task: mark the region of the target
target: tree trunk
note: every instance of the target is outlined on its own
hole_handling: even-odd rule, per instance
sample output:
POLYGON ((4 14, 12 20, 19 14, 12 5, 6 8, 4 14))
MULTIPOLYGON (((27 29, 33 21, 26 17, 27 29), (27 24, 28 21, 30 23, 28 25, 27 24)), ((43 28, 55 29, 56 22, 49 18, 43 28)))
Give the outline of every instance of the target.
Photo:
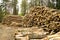
POLYGON ((14 2, 13 13, 13 15, 18 15, 18 12, 16 7, 17 1, 17 0, 12 1, 14 2))

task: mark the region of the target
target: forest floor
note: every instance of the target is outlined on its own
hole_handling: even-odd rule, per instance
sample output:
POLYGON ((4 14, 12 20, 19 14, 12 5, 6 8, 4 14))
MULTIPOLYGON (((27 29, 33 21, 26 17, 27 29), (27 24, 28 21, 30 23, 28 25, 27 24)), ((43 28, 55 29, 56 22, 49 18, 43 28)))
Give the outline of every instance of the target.
POLYGON ((0 40, 15 40, 14 37, 14 35, 15 29, 11 27, 8 27, 5 25, 0 24, 0 40))
MULTIPOLYGON (((60 32, 57 33, 53 35, 48 35, 44 34, 47 32, 45 32, 41 29, 35 28, 22 28, 10 26, 0 24, 0 40, 21 40, 19 39, 24 40, 28 40, 30 38, 28 37, 27 36, 26 33, 29 34, 33 32, 34 33, 36 33, 36 35, 32 34, 31 36, 32 38, 35 37, 39 37, 43 39, 41 39, 37 38, 39 39, 35 39, 36 40, 58 40, 56 39, 60 40, 60 34, 59 36, 60 32), (18 31, 16 36, 15 34, 18 28, 19 29, 19 33, 18 31), (17 39, 14 37, 17 36, 17 39), (26 35, 26 36, 22 36, 22 35, 26 35), (39 36, 37 36, 38 33, 39 36), (21 32, 20 33, 20 31, 21 31, 21 32), (21 33, 23 34, 20 34, 21 33), (18 35, 19 35, 19 36, 18 37, 18 35), (20 38, 20 36, 21 36, 21 37, 20 38)), ((34 40, 34 39, 30 39, 33 40, 34 40)), ((29 35, 28 34, 28 36, 29 36, 29 35)))

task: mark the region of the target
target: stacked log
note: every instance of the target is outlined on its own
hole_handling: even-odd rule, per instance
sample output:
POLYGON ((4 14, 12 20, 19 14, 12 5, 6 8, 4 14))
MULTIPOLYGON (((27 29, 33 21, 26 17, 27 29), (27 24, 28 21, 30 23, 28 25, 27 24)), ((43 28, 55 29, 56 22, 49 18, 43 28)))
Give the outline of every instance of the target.
POLYGON ((30 10, 30 13, 25 15, 24 20, 23 24, 24 22, 24 27, 36 27, 36 26, 40 28, 40 27, 43 28, 44 28, 44 30, 50 31, 54 30, 55 32, 55 30, 59 31, 60 27, 60 11, 59 13, 60 10, 48 8, 49 7, 38 6, 36 7, 33 8, 33 6, 30 10))
POLYGON ((42 28, 40 29, 39 28, 20 28, 15 32, 15 38, 16 40, 21 39, 21 40, 24 39, 24 40, 30 40, 30 39, 40 39, 43 38, 47 36, 48 32, 45 32, 42 28), (27 39, 25 39, 26 37, 27 39), (21 38, 23 38, 21 39, 21 38))
POLYGON ((5 16, 2 22, 2 24, 5 24, 11 26, 22 26, 22 22, 23 18, 22 16, 14 15, 8 15, 6 16, 5 16))
POLYGON ((59 32, 53 35, 49 35, 46 37, 40 40, 60 40, 60 32, 59 32))
POLYGON ((36 6, 38 7, 33 7, 29 10, 31 11, 23 17, 19 16, 14 16, 16 15, 12 16, 6 16, 8 17, 4 18, 3 23, 10 25, 14 25, 12 26, 16 25, 20 27, 37 27, 42 28, 46 31, 51 32, 53 29, 54 32, 58 32, 60 29, 60 11, 59 13, 60 10, 48 8, 49 7, 40 6, 36 6))

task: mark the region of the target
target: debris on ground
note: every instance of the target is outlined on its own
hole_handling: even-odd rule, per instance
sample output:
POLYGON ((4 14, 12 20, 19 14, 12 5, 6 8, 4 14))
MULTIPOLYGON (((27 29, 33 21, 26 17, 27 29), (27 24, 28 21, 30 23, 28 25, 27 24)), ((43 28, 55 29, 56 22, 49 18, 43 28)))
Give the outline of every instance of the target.
POLYGON ((5 24, 11 26, 15 26, 16 27, 17 26, 21 26, 22 24, 22 21, 23 17, 22 16, 14 15, 8 15, 6 16, 5 16, 2 22, 2 24, 5 24), (20 24, 21 24, 21 25, 20 25, 20 24))

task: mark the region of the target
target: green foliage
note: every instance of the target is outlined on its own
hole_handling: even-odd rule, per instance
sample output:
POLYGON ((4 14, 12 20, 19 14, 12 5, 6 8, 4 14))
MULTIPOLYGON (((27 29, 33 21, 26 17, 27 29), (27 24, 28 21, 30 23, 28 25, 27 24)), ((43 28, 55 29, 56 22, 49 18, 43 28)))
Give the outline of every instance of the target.
POLYGON ((21 8, 21 12, 24 16, 26 14, 27 8, 27 0, 22 0, 21 8))
POLYGON ((40 6, 40 0, 35 0, 35 6, 40 6))
POLYGON ((4 0, 2 1, 8 2, 10 0, 4 0))
POLYGON ((0 22, 2 22, 2 20, 5 14, 2 9, 2 6, 0 6, 0 22))
POLYGON ((40 6, 40 0, 30 0, 30 7, 39 6, 40 6))
POLYGON ((0 7, 0 22, 2 22, 3 17, 8 14, 5 6, 4 3, 0 3, 1 4, 0 7))
POLYGON ((53 5, 50 1, 48 4, 48 7, 53 8, 54 8, 54 3, 53 5))
POLYGON ((24 13, 20 13, 19 16, 24 16, 24 13))
POLYGON ((53 3, 49 2, 48 3, 48 7, 58 9, 60 9, 60 0, 56 0, 57 4, 56 3, 56 8, 53 3))
POLYGON ((60 9, 60 0, 57 0, 57 9, 60 9))

